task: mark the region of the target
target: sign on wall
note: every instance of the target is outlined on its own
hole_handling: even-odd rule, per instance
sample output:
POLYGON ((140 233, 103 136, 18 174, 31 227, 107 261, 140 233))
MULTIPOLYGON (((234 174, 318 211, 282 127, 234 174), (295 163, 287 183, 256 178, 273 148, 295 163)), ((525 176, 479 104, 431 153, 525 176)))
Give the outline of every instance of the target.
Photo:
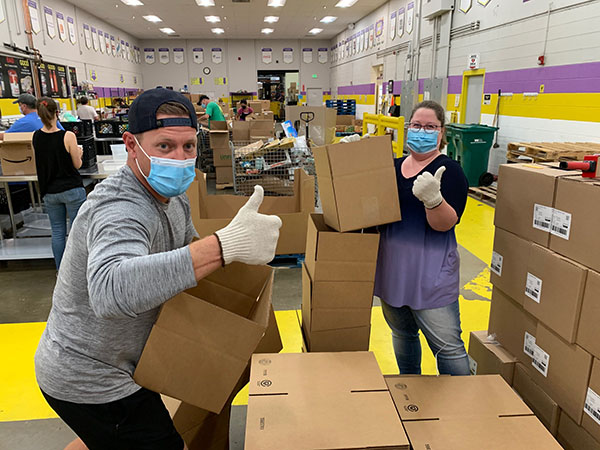
POLYGON ((110 36, 111 52, 113 56, 116 56, 116 45, 115 36, 113 35, 110 36))
POLYGON ((111 54, 111 50, 110 37, 108 33, 106 31, 104 34, 105 44, 106 54, 109 55, 111 54))
POLYGON ((403 36, 404 32, 405 14, 405 8, 403 7, 399 9, 398 14, 398 20, 397 33, 398 37, 399 37, 403 36))
POLYGON ((55 98, 67 98, 69 95, 69 89, 67 81, 67 71, 66 67, 50 63, 40 63, 38 66, 38 73, 43 97, 44 96, 49 96, 55 98))
POLYGON ((100 53, 104 53, 105 46, 104 33, 100 30, 99 29, 97 30, 99 45, 99 49, 100 53))
POLYGON ((390 38, 391 40, 395 39, 396 35, 396 22, 397 12, 395 11, 391 13, 390 20, 390 38))
POLYGON ((311 48, 303 48, 302 53, 303 51, 303 61, 305 64, 309 64, 312 63, 313 59, 313 49, 311 48))
POLYGON ((76 89, 78 85, 77 75, 76 68, 74 67, 68 67, 69 76, 71 83, 71 87, 76 89))
POLYGON ((53 12, 51 8, 44 6, 44 13, 46 24, 47 32, 48 36, 52 39, 56 36, 56 30, 53 12))
POLYGON ((467 13, 471 8, 472 4, 472 0, 460 0, 460 4, 459 8, 463 13, 467 13))
POLYGON ((211 54, 212 52, 212 61, 214 64, 218 64, 222 63, 222 49, 220 48, 212 48, 211 54))
POLYGON ((5 18, 5 14, 4 9, 2 2, 0 2, 0 23, 4 22, 5 18))
POLYGON ((144 59, 147 64, 154 64, 155 62, 155 49, 153 48, 144 48, 144 59))
POLYGON ((129 42, 126 42, 125 45, 126 60, 131 61, 132 59, 132 49, 129 42))
POLYGON ((472 54, 470 55, 469 56, 468 63, 468 67, 470 70, 474 70, 479 69, 480 55, 478 54, 472 54))
POLYGON ((369 48, 373 48, 375 44, 375 29, 374 25, 370 25, 369 30, 369 48))
POLYGON ((179 64, 183 64, 184 60, 184 49, 182 48, 174 48, 173 51, 173 59, 174 63, 179 64))
POLYGON ((411 34, 413 30, 414 20, 414 2, 410 2, 407 6, 406 13, 406 33, 411 34))
POLYGON ((24 93, 34 93, 31 68, 29 60, 10 57, 4 57, 0 56, 0 76, 2 89, 0 89, 0 97, 7 98, 15 98, 24 93))
POLYGON ((227 77, 217 77, 213 80, 215 81, 215 85, 226 85, 228 84, 227 79, 227 77))
POLYGON ((120 49, 119 56, 123 58, 124 60, 126 57, 126 47, 125 42, 124 40, 120 40, 120 49))
POLYGON ((202 64, 204 60, 203 55, 203 48, 193 48, 192 53, 193 51, 193 59, 194 63, 198 64, 202 64))
POLYGON ((169 49, 167 48, 159 48, 158 50, 159 58, 159 62, 162 64, 168 64, 170 60, 170 56, 169 49))
POLYGON ((265 64, 270 64, 272 61, 272 48, 262 48, 262 62, 265 64))
POLYGON ((32 30, 36 35, 41 31, 41 27, 39 14, 37 1, 33 0, 28 0, 28 7, 30 15, 32 30))
POLYGON ((283 48, 283 62, 287 64, 289 64, 293 62, 293 49, 291 48, 283 48))
POLYGON ((375 31, 375 40, 377 44, 381 44, 383 42, 384 34, 384 19, 382 18, 376 22, 375 31))
POLYGON ((65 23, 64 16, 61 12, 56 12, 56 20, 58 31, 58 35, 60 40, 64 42, 66 39, 67 32, 65 23))
POLYGON ((191 85, 203 85, 204 83, 204 78, 200 77, 192 77, 191 80, 191 85))
POLYGON ((67 26, 69 37, 70 42, 74 45, 76 44, 77 40, 77 36, 74 23, 74 19, 70 17, 67 16, 67 26))
POLYGON ((326 48, 318 48, 318 62, 322 64, 327 63, 328 58, 327 53, 328 55, 328 49, 326 48))
POLYGON ((98 51, 99 43, 98 37, 97 30, 96 28, 92 26, 91 29, 92 42, 94 51, 98 51))
POLYGON ((84 38, 85 44, 88 49, 90 49, 92 46, 91 36, 90 27, 88 24, 83 24, 84 38))

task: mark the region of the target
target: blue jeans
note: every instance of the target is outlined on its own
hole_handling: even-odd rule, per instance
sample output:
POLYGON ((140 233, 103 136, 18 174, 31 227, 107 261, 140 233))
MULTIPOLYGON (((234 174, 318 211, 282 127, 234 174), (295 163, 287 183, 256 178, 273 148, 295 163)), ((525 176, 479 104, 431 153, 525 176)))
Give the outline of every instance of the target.
POLYGON ((461 333, 459 304, 458 300, 449 305, 439 308, 420 310, 414 310, 407 306, 399 307, 401 308, 391 306, 382 301, 382 308, 384 317, 392 331, 393 346, 398 366, 401 374, 421 374, 421 365, 422 351, 419 336, 419 330, 422 331, 436 359, 439 374, 460 375, 470 375, 468 359, 461 333))
POLYGON ((86 190, 82 187, 78 187, 59 193, 53 194, 49 193, 44 196, 43 200, 48 213, 52 232, 52 249, 57 270, 59 269, 65 248, 67 232, 67 214, 72 225, 81 206, 86 199, 86 190))

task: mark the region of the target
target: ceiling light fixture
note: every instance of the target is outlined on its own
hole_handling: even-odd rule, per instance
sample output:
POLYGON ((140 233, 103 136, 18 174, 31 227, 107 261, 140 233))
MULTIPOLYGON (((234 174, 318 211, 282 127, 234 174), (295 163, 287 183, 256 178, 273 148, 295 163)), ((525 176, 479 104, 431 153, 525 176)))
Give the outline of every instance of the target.
POLYGON ((264 22, 269 23, 274 23, 278 22, 279 18, 278 16, 268 16, 264 17, 264 22))
POLYGON ((160 28, 160 31, 166 34, 175 34, 176 32, 172 28, 166 27, 164 28, 160 28))
POLYGON ((214 0, 196 0, 196 4, 199 6, 207 7, 211 6, 215 6, 215 4, 214 0))
POLYGON ((344 8, 348 8, 354 5, 357 1, 358 0, 340 0, 335 6, 335 7, 344 8))
POLYGON ((273 7, 282 7, 285 5, 286 1, 287 0, 268 0, 268 5, 266 6, 273 7))
POLYGON ((215 34, 222 34, 226 31, 222 28, 212 28, 211 31, 215 34))
POLYGON ((320 33, 324 30, 320 28, 314 28, 310 30, 309 33, 315 35, 320 33))
POLYGON ((325 16, 319 21, 322 23, 331 23, 337 20, 337 17, 335 16, 325 16))
POLYGON ((263 28, 261 31, 261 33, 266 34, 270 34, 274 32, 274 29, 270 28, 263 28))
POLYGON ((138 0, 121 0, 121 2, 128 6, 142 6, 145 4, 138 0))
POLYGON ((204 16, 205 20, 210 23, 217 23, 221 21, 220 17, 218 16, 204 16))
POLYGON ((162 22, 162 19, 159 17, 155 15, 146 15, 142 17, 147 21, 154 23, 162 22))

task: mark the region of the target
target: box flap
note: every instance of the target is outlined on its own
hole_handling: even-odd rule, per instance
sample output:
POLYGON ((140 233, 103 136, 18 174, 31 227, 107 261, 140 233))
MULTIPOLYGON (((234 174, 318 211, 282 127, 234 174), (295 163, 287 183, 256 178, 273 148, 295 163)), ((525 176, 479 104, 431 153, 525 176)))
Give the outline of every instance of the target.
POLYGON ((8 144, 16 144, 31 143, 34 132, 18 132, 16 133, 4 133, 3 143, 8 144))
POLYGON ((356 142, 348 143, 331 144, 326 146, 330 161, 331 173, 333 177, 343 177, 376 170, 381 169, 394 168, 393 153, 391 142, 391 136, 385 135, 386 136, 370 137, 356 142))
POLYGON ((227 130, 228 130, 228 122, 226 121, 211 121, 210 127, 210 131, 227 130))

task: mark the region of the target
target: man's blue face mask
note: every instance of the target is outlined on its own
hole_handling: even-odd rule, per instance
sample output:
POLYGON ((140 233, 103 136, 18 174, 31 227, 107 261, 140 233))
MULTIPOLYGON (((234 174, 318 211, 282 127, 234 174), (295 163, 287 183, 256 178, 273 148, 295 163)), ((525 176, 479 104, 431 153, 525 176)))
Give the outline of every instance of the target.
POLYGON ((416 153, 421 153, 419 154, 427 153, 436 149, 438 144, 439 131, 427 132, 423 129, 416 131, 409 128, 407 134, 407 144, 410 149, 416 153))
POLYGON ((162 158, 148 155, 134 136, 135 141, 146 157, 150 160, 151 166, 149 175, 147 176, 142 172, 136 157, 136 163, 138 168, 149 184, 157 193, 164 197, 171 198, 183 194, 195 178, 195 170, 196 158, 191 158, 183 160, 178 160, 167 158, 162 158))

